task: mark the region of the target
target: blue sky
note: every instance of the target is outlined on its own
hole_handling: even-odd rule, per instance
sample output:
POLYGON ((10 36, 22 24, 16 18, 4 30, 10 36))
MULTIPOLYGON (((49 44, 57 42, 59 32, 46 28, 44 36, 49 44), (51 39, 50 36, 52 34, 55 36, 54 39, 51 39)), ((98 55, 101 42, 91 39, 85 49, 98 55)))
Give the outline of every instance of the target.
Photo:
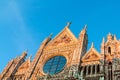
POLYGON ((84 26, 86 23, 88 26, 87 31, 89 40, 88 46, 90 46, 93 41, 97 50, 100 51, 100 45, 103 37, 107 38, 106 37, 109 32, 113 33, 111 34, 116 34, 117 38, 120 39, 120 34, 119 30, 120 24, 120 0, 58 0, 8 0, 0 0, 0 71, 1 73, 3 69, 6 65, 11 59, 21 55, 21 53, 25 51, 26 50, 28 50, 28 56, 32 55, 34 57, 43 39, 47 37, 52 31, 53 33, 53 37, 63 29, 67 22, 71 21, 72 23, 70 27, 71 31, 78 37, 79 34, 81 30, 84 26))

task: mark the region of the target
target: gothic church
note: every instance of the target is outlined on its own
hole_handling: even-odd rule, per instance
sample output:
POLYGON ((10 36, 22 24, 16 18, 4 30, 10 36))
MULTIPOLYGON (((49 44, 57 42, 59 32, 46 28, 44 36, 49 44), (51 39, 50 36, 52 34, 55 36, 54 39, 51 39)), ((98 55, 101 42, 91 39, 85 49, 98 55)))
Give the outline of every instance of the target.
POLYGON ((69 28, 70 24, 68 23, 65 27, 57 36, 52 39, 51 40, 51 35, 44 40, 41 44, 33 60, 30 59, 30 57, 27 59, 26 60, 27 52, 23 52, 21 56, 18 57, 11 60, 4 69, 2 73, 0 75, 0 80, 120 80, 120 41, 118 40, 117 39, 115 35, 109 34, 108 34, 106 39, 103 38, 101 45, 101 51, 99 52, 94 48, 94 44, 92 42, 91 48, 87 51, 88 38, 86 26, 81 31, 78 38, 76 38, 69 28))

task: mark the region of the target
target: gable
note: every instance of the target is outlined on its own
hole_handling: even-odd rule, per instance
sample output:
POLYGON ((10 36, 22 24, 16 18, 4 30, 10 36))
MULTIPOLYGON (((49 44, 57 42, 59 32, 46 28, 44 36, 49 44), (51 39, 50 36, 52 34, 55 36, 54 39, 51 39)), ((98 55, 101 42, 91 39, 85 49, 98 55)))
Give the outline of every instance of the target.
POLYGON ((66 27, 52 40, 51 40, 47 46, 59 46, 64 45, 73 44, 77 42, 77 39, 69 29, 70 28, 66 27))
POLYGON ((29 59, 25 61, 18 69, 19 72, 24 71, 25 71, 29 68, 30 64, 30 60, 29 59))
POLYGON ((83 62, 96 61, 100 60, 100 55, 93 47, 89 52, 85 53, 87 54, 83 56, 82 60, 83 62))

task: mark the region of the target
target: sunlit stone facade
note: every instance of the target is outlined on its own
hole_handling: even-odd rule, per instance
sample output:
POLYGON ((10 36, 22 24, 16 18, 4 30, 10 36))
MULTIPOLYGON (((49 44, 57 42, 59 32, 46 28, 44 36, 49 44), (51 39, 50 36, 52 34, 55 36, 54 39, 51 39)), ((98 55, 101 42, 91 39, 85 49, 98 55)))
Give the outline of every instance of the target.
POLYGON ((79 38, 76 38, 69 28, 70 24, 68 23, 65 27, 57 36, 52 39, 51 40, 51 35, 44 40, 41 44, 33 60, 32 61, 30 57, 27 59, 26 60, 27 52, 23 52, 21 56, 18 57, 11 60, 4 69, 2 73, 0 75, 0 80, 120 80, 120 41, 118 40, 117 40, 116 36, 109 33, 106 39, 103 38, 101 45, 101 50, 99 53, 94 47, 94 45, 93 42, 90 48, 87 52, 88 37, 86 27, 83 29, 81 31, 78 37, 79 38))

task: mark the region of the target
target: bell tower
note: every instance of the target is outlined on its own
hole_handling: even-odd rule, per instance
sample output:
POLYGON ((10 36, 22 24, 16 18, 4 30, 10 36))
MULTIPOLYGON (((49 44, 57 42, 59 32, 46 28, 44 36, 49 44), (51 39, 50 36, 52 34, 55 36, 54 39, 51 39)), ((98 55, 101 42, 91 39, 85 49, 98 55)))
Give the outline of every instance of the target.
POLYGON ((120 54, 118 53, 120 53, 119 48, 120 50, 120 43, 117 39, 115 35, 112 35, 110 32, 107 36, 107 38, 105 42, 104 37, 101 45, 101 52, 103 56, 104 54, 103 59, 106 61, 104 62, 105 72, 106 76, 104 77, 108 80, 113 80, 113 76, 115 68, 114 69, 115 65, 114 66, 115 62, 114 64, 115 60, 114 59, 120 58, 120 54))
POLYGON ((101 53, 104 54, 104 53, 110 57, 112 58, 115 57, 118 52, 120 52, 119 49, 120 49, 119 44, 120 44, 115 35, 112 35, 110 32, 107 37, 107 40, 105 41, 104 37, 101 45, 101 53))

